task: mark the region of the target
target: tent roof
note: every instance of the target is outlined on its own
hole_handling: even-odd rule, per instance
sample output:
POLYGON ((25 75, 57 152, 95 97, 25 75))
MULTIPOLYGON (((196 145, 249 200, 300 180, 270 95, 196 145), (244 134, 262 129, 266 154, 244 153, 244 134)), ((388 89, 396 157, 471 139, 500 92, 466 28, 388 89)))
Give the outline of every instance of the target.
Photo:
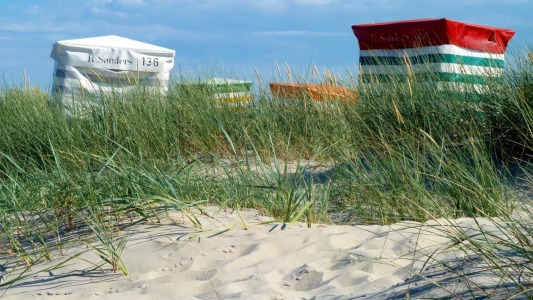
POLYGON ((515 33, 513 30, 460 22, 444 18, 435 18, 431 19, 420 19, 390 22, 354 25, 351 27, 358 40, 359 44, 361 50, 380 49, 395 49, 412 48, 450 44, 469 49, 501 54, 505 52, 508 43, 515 33))
POLYGON ((175 51, 173 50, 137 41, 113 35, 88 38, 58 41, 54 44, 50 55, 62 69, 62 65, 72 67, 93 68, 113 70, 148 72, 168 72, 173 68, 175 51))
POLYGON ((174 50, 169 49, 138 41, 114 35, 110 35, 106 36, 94 37, 89 38, 66 40, 58 41, 57 44, 64 46, 90 48, 96 47, 105 48, 115 48, 132 49, 146 51, 163 52, 167 52, 174 53, 174 50))

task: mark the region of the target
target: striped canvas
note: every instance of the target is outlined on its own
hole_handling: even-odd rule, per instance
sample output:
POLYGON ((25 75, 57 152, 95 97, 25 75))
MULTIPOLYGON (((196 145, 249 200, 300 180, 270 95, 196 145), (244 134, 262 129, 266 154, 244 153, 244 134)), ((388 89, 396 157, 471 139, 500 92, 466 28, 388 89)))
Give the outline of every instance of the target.
POLYGON ((184 91, 192 91, 196 90, 207 93, 213 97, 214 101, 217 105, 238 106, 248 105, 252 97, 251 89, 253 82, 251 81, 239 80, 224 78, 211 78, 207 80, 195 83, 190 83, 182 84, 184 91))
POLYGON ((174 50, 164 48, 116 36, 104 36, 100 37, 62 41, 58 41, 54 46, 51 55, 55 62, 53 81, 53 89, 54 99, 60 103, 68 114, 83 114, 92 107, 98 104, 100 94, 123 94, 141 88, 144 92, 160 94, 166 94, 171 70, 174 63, 174 50))
POLYGON ((468 49, 453 45, 434 46, 415 48, 385 50, 381 49, 360 50, 360 83, 365 84, 371 84, 375 86, 385 86, 391 82, 404 82, 410 76, 418 79, 422 82, 426 82, 440 90, 445 90, 478 93, 484 93, 488 91, 487 84, 503 74, 505 62, 504 54, 497 54, 468 49))
POLYGON ((143 92, 165 95, 168 89, 169 73, 156 73, 124 71, 115 72, 107 70, 67 66, 56 63, 53 80, 53 89, 54 99, 61 104, 66 113, 73 114, 83 115, 93 107, 99 104, 99 95, 104 94, 125 94, 142 88, 143 92))
POLYGON ((130 91, 140 86, 156 92, 165 93, 168 89, 168 85, 170 73, 166 72, 162 73, 148 72, 122 71, 68 66, 60 63, 56 63, 54 71, 54 92, 68 97, 77 96, 89 93, 112 92, 116 92, 121 93, 130 91))
POLYGON ((356 25, 352 26, 353 31, 358 40, 360 51, 360 82, 364 85, 381 88, 414 80, 432 89, 447 91, 478 94, 489 92, 490 81, 498 79, 503 73, 504 65, 504 54, 508 43, 514 34, 513 30, 466 23, 456 21, 444 18, 438 19, 423 19, 356 25))

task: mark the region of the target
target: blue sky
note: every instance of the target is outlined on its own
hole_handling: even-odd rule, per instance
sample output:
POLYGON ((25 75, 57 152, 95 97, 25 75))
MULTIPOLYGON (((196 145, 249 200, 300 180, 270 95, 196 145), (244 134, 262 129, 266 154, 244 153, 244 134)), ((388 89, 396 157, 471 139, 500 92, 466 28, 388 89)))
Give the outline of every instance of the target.
POLYGON ((290 66, 294 73, 305 75, 310 66, 316 65, 319 70, 328 69, 335 73, 344 74, 348 71, 357 72, 358 43, 351 30, 352 25, 359 24, 420 18, 448 18, 459 21, 512 29, 517 33, 511 42, 509 51, 520 51, 533 44, 533 0, 469 0, 453 1, 431 0, 198 0, 90 0, 84 1, 66 0, 2 0, 0 12, 0 71, 8 85, 21 83, 24 71, 32 84, 47 88, 51 85, 54 61, 49 57, 53 44, 59 40, 83 38, 113 34, 176 50, 174 74, 183 73, 203 74, 256 80, 254 68, 258 70, 265 83, 275 77, 275 64, 290 66))

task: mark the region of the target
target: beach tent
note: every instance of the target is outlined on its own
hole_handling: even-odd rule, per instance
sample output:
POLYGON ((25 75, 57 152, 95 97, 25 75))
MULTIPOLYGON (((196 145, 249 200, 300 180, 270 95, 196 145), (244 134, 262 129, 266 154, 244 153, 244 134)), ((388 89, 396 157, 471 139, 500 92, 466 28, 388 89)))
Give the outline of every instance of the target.
POLYGON ((85 96, 91 96, 109 92, 120 93, 141 87, 150 91, 163 94, 167 93, 170 70, 173 68, 175 51, 157 46, 117 36, 111 35, 98 37, 59 41, 54 44, 50 57, 55 60, 54 78, 53 85, 54 98, 60 101, 68 108, 75 106, 84 107, 85 96))
POLYGON ((444 18, 439 19, 424 19, 356 25, 352 26, 353 31, 358 40, 360 51, 360 84, 366 84, 370 83, 374 86, 385 87, 393 82, 405 81, 408 76, 414 76, 421 79, 431 87, 440 90, 475 94, 488 92, 487 83, 503 74, 504 62, 504 56, 508 43, 514 35, 513 30, 464 23, 444 18))
POLYGON ((250 81, 216 77, 194 82, 180 84, 181 92, 182 95, 193 92, 198 92, 203 93, 212 97, 217 105, 241 106, 248 105, 251 99, 251 88, 254 82, 250 81))
POLYGON ((276 98, 285 99, 295 99, 300 100, 308 98, 309 99, 319 101, 325 101, 340 100, 348 102, 357 100, 357 94, 356 92, 343 87, 331 84, 310 84, 298 83, 276 82, 271 82, 269 85, 272 93, 276 98))

